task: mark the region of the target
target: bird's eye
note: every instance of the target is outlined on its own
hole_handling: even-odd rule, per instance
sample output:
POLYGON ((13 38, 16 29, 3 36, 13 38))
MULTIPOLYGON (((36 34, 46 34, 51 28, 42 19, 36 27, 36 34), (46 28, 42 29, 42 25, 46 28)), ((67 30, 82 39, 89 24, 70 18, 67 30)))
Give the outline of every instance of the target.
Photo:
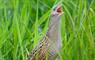
POLYGON ((57 9, 55 8, 52 10, 55 11, 57 9))

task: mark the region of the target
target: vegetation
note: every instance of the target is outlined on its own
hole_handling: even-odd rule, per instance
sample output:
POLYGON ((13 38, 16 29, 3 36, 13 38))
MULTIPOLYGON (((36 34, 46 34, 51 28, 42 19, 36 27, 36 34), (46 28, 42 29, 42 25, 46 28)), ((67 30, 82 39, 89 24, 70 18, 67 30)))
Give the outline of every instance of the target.
MULTIPOLYGON (((48 20, 50 13, 50 11, 54 5, 55 5, 60 1, 58 0, 22 0, 0 0, 0 60, 27 60, 27 56, 32 49, 42 38, 45 34, 48 28, 48 20)), ((95 24, 95 0, 63 0, 62 2, 62 6, 64 13, 61 20, 61 26, 62 44, 62 48, 59 54, 61 60, 95 60, 95 24)))

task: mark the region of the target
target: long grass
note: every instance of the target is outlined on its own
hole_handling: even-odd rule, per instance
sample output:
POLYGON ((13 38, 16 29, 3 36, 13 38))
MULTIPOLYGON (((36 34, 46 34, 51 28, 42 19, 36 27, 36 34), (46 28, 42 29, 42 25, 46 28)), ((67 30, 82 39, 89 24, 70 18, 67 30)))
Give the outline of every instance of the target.
MULTIPOLYGON (((48 28, 48 24, 51 8, 57 4, 59 0, 0 0, 0 60, 27 60, 27 56, 29 53, 37 44, 43 37, 45 35, 48 28)), ((62 47, 60 52, 59 53, 60 59, 63 60, 95 60, 95 0, 63 0, 62 2, 62 6, 64 13, 61 19, 61 33, 62 41, 61 39, 62 45, 62 47)))

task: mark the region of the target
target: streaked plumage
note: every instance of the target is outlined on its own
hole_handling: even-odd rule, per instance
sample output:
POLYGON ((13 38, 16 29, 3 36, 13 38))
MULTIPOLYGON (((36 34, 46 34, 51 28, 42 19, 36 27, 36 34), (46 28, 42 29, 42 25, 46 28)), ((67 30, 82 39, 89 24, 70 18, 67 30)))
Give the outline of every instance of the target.
POLYGON ((44 36, 44 37, 41 41, 33 50, 28 57, 28 60, 37 60, 35 59, 40 60, 46 60, 46 58, 49 60, 55 60, 53 59, 57 56, 59 49, 60 51, 61 46, 61 42, 60 39, 61 41, 60 30, 60 18, 62 14, 61 6, 59 5, 54 8, 53 9, 51 13, 50 18, 49 28, 47 32, 46 36, 44 36))

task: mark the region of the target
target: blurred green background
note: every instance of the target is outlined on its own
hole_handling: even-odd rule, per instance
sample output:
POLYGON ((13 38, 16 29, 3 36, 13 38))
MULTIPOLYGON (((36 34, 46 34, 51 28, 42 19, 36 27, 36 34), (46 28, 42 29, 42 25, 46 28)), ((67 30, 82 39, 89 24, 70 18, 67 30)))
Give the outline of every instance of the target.
MULTIPOLYGON (((0 60, 27 60, 27 56, 29 53, 38 42, 40 40, 41 40, 44 35, 45 35, 48 28, 48 18, 50 14, 50 9, 51 11, 52 7, 56 5, 60 0, 0 0, 0 60)), ((61 60, 95 60, 95 0, 61 0, 62 2, 62 6, 64 13, 64 14, 61 19, 61 28, 62 44, 62 48, 59 54, 61 60)))

